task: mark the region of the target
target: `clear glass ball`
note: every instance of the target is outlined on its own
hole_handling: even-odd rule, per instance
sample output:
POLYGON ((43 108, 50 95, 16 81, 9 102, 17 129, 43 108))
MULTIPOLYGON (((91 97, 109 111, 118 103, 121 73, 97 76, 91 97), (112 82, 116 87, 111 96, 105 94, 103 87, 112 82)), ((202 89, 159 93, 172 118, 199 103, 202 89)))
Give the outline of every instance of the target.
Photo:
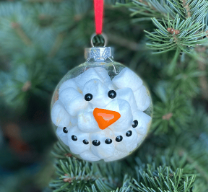
POLYGON ((137 74, 127 67, 117 62, 111 61, 107 62, 86 62, 72 69, 61 79, 54 92, 51 104, 51 117, 54 129, 59 140, 64 145, 66 145, 70 153, 79 158, 88 161, 98 161, 103 160, 106 162, 118 160, 127 156, 137 149, 143 141, 147 135, 149 130, 152 118, 152 101, 149 91, 141 78, 137 74))

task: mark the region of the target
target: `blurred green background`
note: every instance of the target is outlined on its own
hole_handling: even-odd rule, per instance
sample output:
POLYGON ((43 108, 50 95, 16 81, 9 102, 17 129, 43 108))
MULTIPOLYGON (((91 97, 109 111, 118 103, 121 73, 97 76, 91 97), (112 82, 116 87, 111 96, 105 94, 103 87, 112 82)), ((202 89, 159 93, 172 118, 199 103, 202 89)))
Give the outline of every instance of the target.
MULTIPOLYGON (((0 1, 0 192, 49 192, 48 183, 55 174, 54 161, 50 154, 50 150, 57 139, 51 127, 50 112, 50 104, 53 92, 60 79, 72 68, 84 62, 84 47, 90 47, 90 39, 94 31, 94 17, 92 0, 31 0, 11 1, 0 1)), ((150 42, 145 35, 144 30, 157 34, 155 30, 159 26, 152 22, 150 17, 162 18, 167 16, 167 8, 161 7, 164 5, 163 1, 151 1, 155 3, 161 2, 160 6, 155 6, 151 11, 143 5, 144 9, 136 8, 136 4, 123 5, 130 1, 124 0, 105 0, 105 9, 104 32, 108 38, 108 46, 115 47, 115 60, 128 66, 139 74, 147 84, 151 92, 155 108, 154 119, 152 127, 152 132, 139 152, 134 154, 131 159, 127 159, 127 164, 135 165, 133 158, 139 158, 146 163, 151 159, 158 160, 168 150, 172 150, 171 154, 175 157, 188 156, 188 160, 184 160, 183 165, 192 166, 201 177, 197 182, 199 192, 206 192, 208 179, 207 154, 208 128, 207 117, 208 101, 207 66, 208 60, 207 41, 202 45, 198 45, 198 39, 192 43, 188 38, 189 43, 179 43, 170 51, 164 54, 152 55, 146 44, 150 42), (182 47, 175 60, 175 68, 170 75, 169 70, 174 57, 177 45, 182 47), (116 2, 122 3, 115 7, 116 2), (130 12, 135 14, 130 16, 130 12)), ((172 34, 168 33, 167 37, 160 37, 156 43, 156 52, 161 51, 161 47, 165 48, 167 42, 174 42, 172 34)), ((96 45, 102 45, 104 40, 100 37, 94 39, 96 45)), ((202 29, 207 29, 207 17, 201 17, 206 26, 202 29)), ((169 10, 171 14, 185 9, 169 10)), ((199 33, 203 39, 207 39, 205 34, 199 33)), ((208 8, 202 13, 207 16, 208 8)), ((168 155, 170 162, 172 162, 172 156, 168 155)), ((201 8, 204 2, 199 1, 202 5, 197 5, 201 8)), ((194 15, 192 21, 198 20, 194 15)), ((165 163, 161 160, 160 165, 165 163)), ((127 166, 134 170, 138 169, 127 166)), ((191 174, 196 173, 192 170, 191 174)), ((180 15, 182 19, 186 18, 180 15)))
MULTIPOLYGON (((53 159, 49 156, 52 145, 56 140, 56 137, 52 130, 50 116, 50 103, 53 91, 58 82, 70 69, 79 64, 84 62, 84 47, 90 47, 90 40, 91 36, 94 32, 94 20, 93 5, 91 0, 62 1, 56 0, 49 1, 35 0, 29 0, 27 1, 1 1, 0 6, 0 109, 0 187, 1 192, 26 191, 40 191, 46 187, 53 173, 53 159)), ((142 46, 137 43, 142 37, 143 33, 140 27, 132 25, 130 21, 129 11, 124 8, 112 8, 116 1, 106 1, 104 31, 108 36, 110 45, 117 47, 115 57, 121 62, 129 64, 130 61, 134 67, 140 59, 136 53, 142 46)), ((102 45, 103 40, 98 37, 95 41, 96 45, 102 45)))

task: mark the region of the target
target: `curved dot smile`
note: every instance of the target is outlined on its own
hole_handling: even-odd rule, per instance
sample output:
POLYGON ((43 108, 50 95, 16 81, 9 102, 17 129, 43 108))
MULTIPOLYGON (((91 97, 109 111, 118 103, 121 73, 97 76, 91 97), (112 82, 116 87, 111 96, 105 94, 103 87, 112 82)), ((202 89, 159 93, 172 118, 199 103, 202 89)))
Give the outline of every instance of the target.
POLYGON ((112 139, 109 139, 109 138, 105 140, 106 145, 107 144, 111 144, 112 143, 112 139))
POLYGON ((99 146, 100 145, 100 141, 96 140, 93 140, 92 143, 94 146, 99 146))
POLYGON ((129 137, 132 135, 132 131, 130 130, 126 132, 126 136, 129 137))
POLYGON ((118 142, 120 142, 124 139, 123 138, 120 134, 120 136, 117 136, 115 140, 118 142))
POLYGON ((68 133, 68 131, 66 127, 64 127, 63 130, 64 133, 68 133))
POLYGON ((138 126, 138 121, 136 120, 134 120, 132 124, 132 127, 135 128, 138 126))
POLYGON ((88 144, 90 143, 85 139, 84 138, 83 143, 87 145, 88 144))
POLYGON ((74 135, 71 136, 71 137, 73 141, 77 141, 77 137, 74 135))

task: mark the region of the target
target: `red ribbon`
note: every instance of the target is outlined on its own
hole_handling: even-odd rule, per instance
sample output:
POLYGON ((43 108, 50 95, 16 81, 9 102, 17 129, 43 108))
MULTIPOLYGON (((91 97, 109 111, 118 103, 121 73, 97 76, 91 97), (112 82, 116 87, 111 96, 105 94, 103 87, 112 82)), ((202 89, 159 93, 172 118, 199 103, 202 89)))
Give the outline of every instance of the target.
POLYGON ((94 0, 94 5, 95 21, 95 31, 97 35, 102 34, 103 20, 103 13, 104 1, 102 0, 94 0))

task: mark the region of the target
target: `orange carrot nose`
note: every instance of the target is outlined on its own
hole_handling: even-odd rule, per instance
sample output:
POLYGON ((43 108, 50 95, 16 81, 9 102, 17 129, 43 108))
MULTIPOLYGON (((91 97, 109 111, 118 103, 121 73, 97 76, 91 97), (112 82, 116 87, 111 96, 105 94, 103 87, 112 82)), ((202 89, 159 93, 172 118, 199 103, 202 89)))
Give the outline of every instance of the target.
POLYGON ((95 108, 93 112, 94 117, 98 124, 99 128, 103 130, 107 128, 109 126, 115 122, 121 117, 120 113, 117 113, 119 112, 103 109, 95 108))

